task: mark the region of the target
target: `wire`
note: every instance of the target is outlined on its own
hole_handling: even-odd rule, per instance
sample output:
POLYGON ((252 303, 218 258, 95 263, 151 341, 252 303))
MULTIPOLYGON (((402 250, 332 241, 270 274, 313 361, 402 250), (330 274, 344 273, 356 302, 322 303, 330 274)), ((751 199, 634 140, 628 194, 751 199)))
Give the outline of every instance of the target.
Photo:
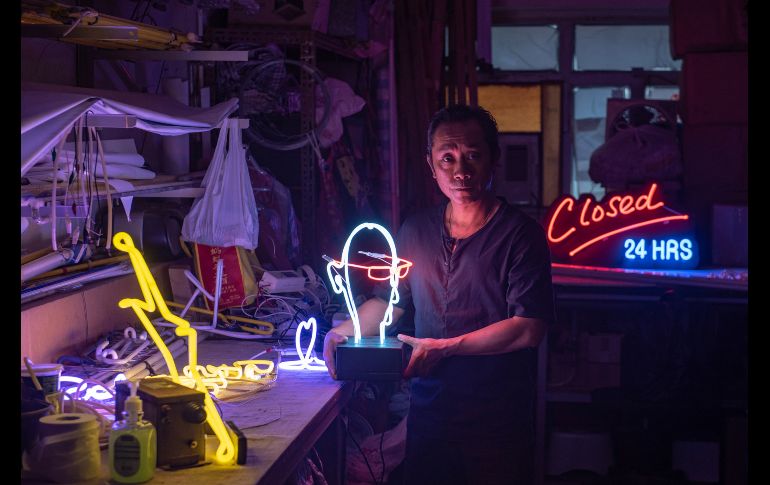
POLYGON ((345 425, 346 432, 350 437, 363 458, 369 472, 375 484, 382 485, 382 482, 377 480, 365 454, 353 435, 350 431, 346 422, 345 425))
MULTIPOLYGON (((158 94, 162 80, 164 76, 165 72, 165 60, 161 62, 160 71, 154 94, 158 94)), ((139 149, 139 154, 144 154, 144 150, 146 142, 148 131, 144 130, 143 134, 141 147, 139 149)))
POLYGON ((385 432, 384 430, 381 434, 380 442, 379 446, 379 450, 381 462, 381 472, 380 483, 384 483, 385 469, 385 464, 383 450, 383 443, 385 432))

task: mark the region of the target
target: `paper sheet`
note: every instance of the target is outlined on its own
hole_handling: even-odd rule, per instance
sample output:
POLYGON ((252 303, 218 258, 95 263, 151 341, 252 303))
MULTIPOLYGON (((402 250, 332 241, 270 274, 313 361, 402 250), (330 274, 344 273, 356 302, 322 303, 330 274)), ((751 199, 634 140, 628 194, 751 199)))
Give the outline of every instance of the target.
POLYGON ((269 407, 255 407, 254 400, 248 400, 233 402, 218 402, 224 420, 231 420, 242 430, 262 426, 281 419, 281 408, 279 404, 269 407))

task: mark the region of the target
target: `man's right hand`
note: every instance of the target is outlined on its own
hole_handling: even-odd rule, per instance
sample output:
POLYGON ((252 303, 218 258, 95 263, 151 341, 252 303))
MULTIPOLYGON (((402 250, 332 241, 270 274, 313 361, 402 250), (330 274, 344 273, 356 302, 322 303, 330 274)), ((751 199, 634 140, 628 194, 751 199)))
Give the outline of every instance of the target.
POLYGON ((336 378, 335 357, 337 344, 344 343, 347 341, 348 337, 339 334, 331 330, 326 335, 324 340, 323 357, 329 373, 335 380, 336 378))

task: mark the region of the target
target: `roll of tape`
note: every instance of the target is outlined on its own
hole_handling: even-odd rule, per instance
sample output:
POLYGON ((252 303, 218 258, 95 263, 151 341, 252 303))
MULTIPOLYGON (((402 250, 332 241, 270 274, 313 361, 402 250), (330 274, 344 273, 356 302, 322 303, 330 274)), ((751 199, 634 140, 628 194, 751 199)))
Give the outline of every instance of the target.
POLYGON ((32 452, 32 470, 55 482, 64 483, 93 479, 99 476, 101 469, 101 459, 99 447, 99 434, 100 426, 95 415, 80 413, 65 413, 41 417, 38 428, 39 440, 32 452))

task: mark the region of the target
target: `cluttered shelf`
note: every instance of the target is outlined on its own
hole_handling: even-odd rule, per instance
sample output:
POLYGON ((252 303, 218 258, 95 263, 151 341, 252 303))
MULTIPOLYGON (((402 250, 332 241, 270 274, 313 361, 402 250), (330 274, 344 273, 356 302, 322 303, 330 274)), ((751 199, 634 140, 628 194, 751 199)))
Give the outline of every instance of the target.
MULTIPOLYGON (((110 195, 114 197, 125 197, 129 196, 144 197, 199 197, 204 192, 200 185, 205 172, 194 172, 189 174, 177 175, 158 175, 148 180, 123 180, 122 189, 111 188, 110 195), (182 192, 179 189, 194 189, 182 192)), ((21 186, 21 198, 28 197, 51 199, 52 195, 52 188, 50 183, 46 184, 30 184, 21 186)), ((103 199, 107 197, 106 185, 102 182, 96 182, 96 197, 103 199)), ((56 200, 65 199, 68 187, 60 185, 56 189, 56 200)))
POLYGON ((104 14, 88 7, 72 6, 45 0, 26 0, 20 3, 22 8, 21 19, 21 36, 58 38, 63 41, 87 46, 113 49, 178 50, 190 50, 193 44, 199 42, 196 35, 104 14))

